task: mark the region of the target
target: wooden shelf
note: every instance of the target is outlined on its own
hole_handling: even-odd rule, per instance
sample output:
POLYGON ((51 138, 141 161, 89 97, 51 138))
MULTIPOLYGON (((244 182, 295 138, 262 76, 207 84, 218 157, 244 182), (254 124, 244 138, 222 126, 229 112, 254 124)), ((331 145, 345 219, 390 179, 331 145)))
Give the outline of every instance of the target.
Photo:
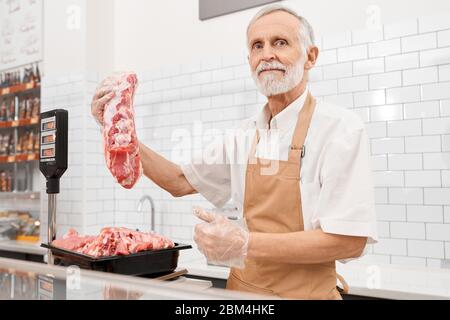
POLYGON ((16 85, 5 88, 1 88, 0 91, 0 97, 8 95, 21 93, 29 91, 35 89, 40 88, 40 85, 35 83, 36 82, 28 82, 30 83, 16 85))
POLYGON ((14 121, 0 121, 0 128, 10 128, 23 127, 35 125, 39 123, 39 117, 32 117, 34 118, 16 120, 14 121))
POLYGON ((39 153, 34 153, 30 154, 23 154, 8 156, 0 156, 0 163, 17 163, 30 161, 34 161, 39 160, 39 153))

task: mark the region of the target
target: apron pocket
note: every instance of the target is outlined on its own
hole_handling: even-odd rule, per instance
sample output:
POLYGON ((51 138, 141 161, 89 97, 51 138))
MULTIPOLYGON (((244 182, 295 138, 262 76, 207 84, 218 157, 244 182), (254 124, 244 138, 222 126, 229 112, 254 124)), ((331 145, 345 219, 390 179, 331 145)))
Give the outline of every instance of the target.
POLYGON ((230 277, 227 284, 227 289, 231 290, 240 291, 258 294, 263 295, 276 295, 275 292, 269 289, 263 288, 258 287, 249 283, 245 282, 239 278, 232 272, 231 271, 230 276, 230 277))

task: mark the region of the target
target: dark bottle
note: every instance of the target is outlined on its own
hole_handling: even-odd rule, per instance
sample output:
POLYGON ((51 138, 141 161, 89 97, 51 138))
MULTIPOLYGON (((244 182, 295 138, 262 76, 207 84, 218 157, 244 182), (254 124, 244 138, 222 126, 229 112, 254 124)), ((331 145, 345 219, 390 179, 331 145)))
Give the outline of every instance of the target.
POLYGON ((36 82, 36 77, 34 69, 34 68, 33 64, 30 68, 30 82, 33 81, 31 82, 36 82))
POLYGON ((38 131, 35 136, 34 147, 34 152, 37 153, 39 152, 40 148, 40 134, 38 131))
POLYGON ((33 102, 32 98, 28 98, 27 97, 26 102, 25 106, 26 104, 25 118, 27 119, 31 118, 32 110, 32 106, 33 102))
POLYGON ((32 119, 33 117, 37 117, 39 116, 40 108, 40 98, 36 97, 33 100, 33 106, 31 115, 32 119))
POLYGON ((10 74, 8 73, 6 73, 5 78, 5 87, 9 87, 10 83, 10 74))
POLYGON ((36 83, 39 84, 41 83, 41 76, 40 71, 38 63, 36 66, 36 74, 35 72, 36 78, 36 83))
POLYGON ((5 171, 1 171, 0 174, 0 192, 6 192, 7 187, 6 184, 7 184, 6 173, 5 171))
POLYGON ((22 81, 21 79, 22 83, 27 83, 27 78, 26 80, 27 74, 26 69, 25 67, 23 74, 22 81))
POLYGON ((8 121, 14 121, 15 117, 15 103, 13 98, 10 103, 8 115, 8 121))
POLYGON ((28 70, 26 67, 24 70, 23 82, 22 80, 23 83, 28 83, 29 81, 29 75, 28 70))
POLYGON ((26 115, 26 99, 22 99, 19 103, 19 119, 24 119, 26 115))
POLYGON ((11 133, 8 140, 7 150, 7 154, 10 156, 14 154, 14 137, 12 133, 11 133))
POLYGON ((34 78, 34 76, 33 67, 29 67, 31 68, 28 68, 28 82, 32 82, 34 78))
POLYGON ((3 101, 0 107, 0 121, 6 121, 6 117, 7 109, 6 101, 3 101))

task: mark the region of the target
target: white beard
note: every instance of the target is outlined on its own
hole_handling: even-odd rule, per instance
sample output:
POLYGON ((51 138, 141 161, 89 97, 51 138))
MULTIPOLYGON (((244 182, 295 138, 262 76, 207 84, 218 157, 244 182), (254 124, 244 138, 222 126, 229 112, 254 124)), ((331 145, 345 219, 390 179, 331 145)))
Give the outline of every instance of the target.
POLYGON ((287 67, 282 64, 278 62, 267 63, 262 61, 255 71, 252 72, 252 76, 254 80, 259 91, 264 95, 268 97, 285 93, 290 91, 296 87, 300 83, 303 78, 304 74, 304 63, 303 59, 299 59, 299 61, 290 67, 287 67), (262 70, 269 69, 267 68, 272 68, 285 70, 285 73, 280 81, 277 79, 277 75, 273 73, 266 73, 259 77, 258 78, 258 73, 262 70))

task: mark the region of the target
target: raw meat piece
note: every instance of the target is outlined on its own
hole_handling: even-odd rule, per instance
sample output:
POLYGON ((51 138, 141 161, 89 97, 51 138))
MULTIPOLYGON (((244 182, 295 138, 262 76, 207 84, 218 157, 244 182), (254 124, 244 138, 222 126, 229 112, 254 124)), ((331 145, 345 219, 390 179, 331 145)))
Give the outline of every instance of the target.
POLYGON ((103 118, 103 135, 106 163, 108 168, 118 183, 122 185, 124 188, 131 189, 139 179, 143 171, 139 151, 139 146, 135 128, 134 113, 134 109, 133 105, 134 99, 134 94, 138 81, 135 73, 125 73, 112 76, 106 80, 108 85, 112 86, 116 96, 105 106, 103 118))
POLYGON ((95 237, 91 236, 79 236, 76 230, 74 229, 70 229, 67 234, 63 236, 63 239, 55 240, 54 240, 52 244, 57 247, 72 251, 84 246, 95 239, 95 237))
POLYGON ((143 251, 165 249, 174 247, 174 243, 169 239, 156 233, 144 233, 125 228, 116 228, 103 228, 98 236, 86 236, 88 237, 79 236, 75 230, 71 229, 62 239, 53 241, 53 246, 95 257, 102 257, 124 255, 128 255, 143 251))

